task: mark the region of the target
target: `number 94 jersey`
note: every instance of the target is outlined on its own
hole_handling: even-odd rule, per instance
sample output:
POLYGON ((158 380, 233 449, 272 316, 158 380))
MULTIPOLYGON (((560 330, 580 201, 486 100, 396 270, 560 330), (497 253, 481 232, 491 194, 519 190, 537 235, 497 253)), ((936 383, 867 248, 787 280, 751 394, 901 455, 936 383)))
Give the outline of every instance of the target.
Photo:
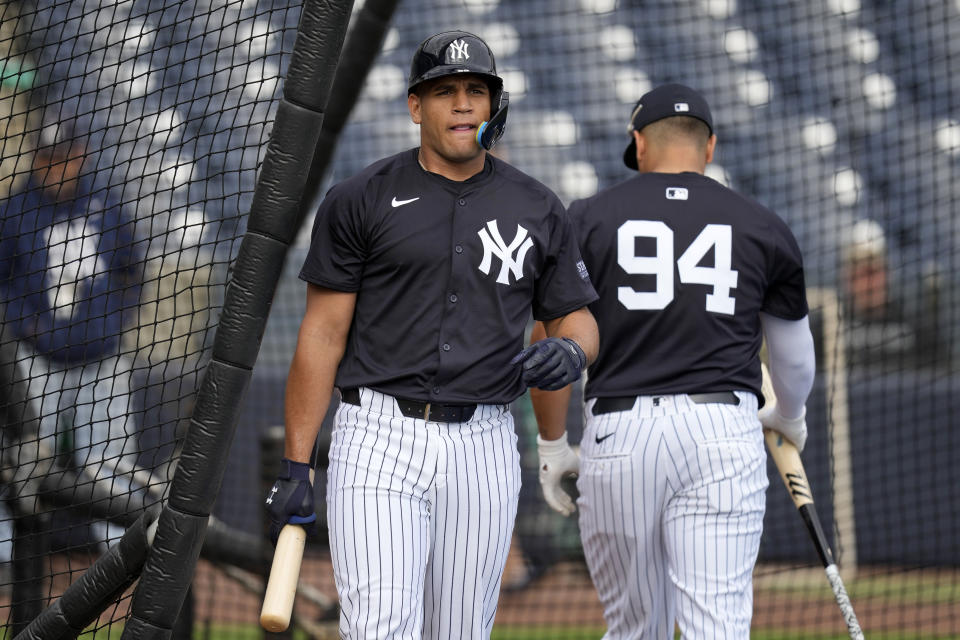
POLYGON ((693 172, 676 174, 643 173, 585 200, 573 202, 568 210, 578 233, 582 256, 600 299, 589 306, 598 321, 601 339, 599 356, 589 371, 585 397, 690 393, 748 389, 759 394, 761 379, 758 355, 762 340, 759 312, 794 321, 808 314, 801 253, 787 225, 771 211, 704 176, 693 172))

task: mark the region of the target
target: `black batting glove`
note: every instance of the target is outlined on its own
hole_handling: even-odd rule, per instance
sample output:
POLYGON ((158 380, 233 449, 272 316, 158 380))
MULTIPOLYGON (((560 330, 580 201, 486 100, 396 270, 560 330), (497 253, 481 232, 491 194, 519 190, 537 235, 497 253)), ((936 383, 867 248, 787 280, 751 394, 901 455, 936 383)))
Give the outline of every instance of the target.
POLYGON ((314 501, 314 492, 309 473, 310 464, 292 461, 283 457, 281 472, 272 487, 265 500, 265 506, 271 519, 270 536, 272 543, 276 545, 280 530, 287 524, 296 524, 304 526, 309 536, 316 534, 316 517, 314 501))
POLYGON ((580 346, 572 339, 551 337, 539 341, 526 348, 511 360, 511 364, 522 363, 522 380, 527 387, 535 387, 549 391, 558 390, 579 379, 586 364, 586 357, 580 346))

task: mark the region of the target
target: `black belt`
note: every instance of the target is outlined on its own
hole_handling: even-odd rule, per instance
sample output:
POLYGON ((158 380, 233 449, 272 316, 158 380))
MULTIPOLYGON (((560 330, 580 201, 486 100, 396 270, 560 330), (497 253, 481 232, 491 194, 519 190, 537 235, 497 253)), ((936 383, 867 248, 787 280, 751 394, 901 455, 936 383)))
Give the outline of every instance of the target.
MULTIPOLYGON (((402 414, 407 417, 436 422, 468 422, 476 411, 477 404, 445 404, 412 400, 394 397, 402 414)), ((354 405, 360 406, 360 392, 358 388, 341 389, 341 401, 354 405)))
MULTIPOLYGON (((634 406, 637 396, 599 397, 592 408, 593 415, 597 415, 628 410, 634 406)), ((688 398, 693 402, 699 404, 706 404, 713 403, 722 404, 739 405, 740 401, 739 397, 731 391, 706 393, 688 394, 688 398)), ((653 404, 658 404, 656 401, 657 395, 653 404)))

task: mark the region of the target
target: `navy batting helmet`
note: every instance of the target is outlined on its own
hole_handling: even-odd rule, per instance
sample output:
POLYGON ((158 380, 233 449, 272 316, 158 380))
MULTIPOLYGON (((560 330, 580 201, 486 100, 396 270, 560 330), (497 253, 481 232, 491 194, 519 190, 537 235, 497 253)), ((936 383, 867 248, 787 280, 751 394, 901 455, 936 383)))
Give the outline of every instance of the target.
POLYGON ((503 80, 497 75, 494 54, 480 37, 465 31, 448 31, 431 36, 422 42, 413 56, 407 92, 412 93, 419 84, 432 79, 462 73, 472 73, 483 77, 489 85, 491 94, 491 119, 478 127, 477 142, 487 149, 491 148, 503 134, 508 106, 508 93, 503 90, 503 80))

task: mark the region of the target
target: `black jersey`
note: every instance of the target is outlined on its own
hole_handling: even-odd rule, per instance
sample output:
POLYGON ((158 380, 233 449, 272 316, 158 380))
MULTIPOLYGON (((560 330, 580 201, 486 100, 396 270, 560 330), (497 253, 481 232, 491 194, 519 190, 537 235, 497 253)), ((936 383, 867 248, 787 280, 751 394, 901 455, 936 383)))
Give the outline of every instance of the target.
POLYGON ((808 313, 801 254, 792 233, 781 219, 761 205, 698 173, 643 173, 590 198, 572 203, 569 211, 579 236, 582 255, 600 296, 590 307, 599 325, 600 355, 590 368, 585 395, 591 397, 707 392, 745 389, 760 393, 761 377, 758 354, 762 341, 759 311, 785 319, 801 319, 808 313))
POLYGON ((574 230, 561 202, 548 188, 502 161, 488 156, 482 172, 463 182, 452 181, 420 167, 417 148, 380 161, 331 189, 321 204, 313 228, 311 246, 299 277, 326 288, 357 293, 355 314, 335 383, 341 388, 366 386, 397 397, 439 402, 508 403, 524 392, 519 368, 509 362, 524 347, 524 333, 531 311, 537 320, 550 320, 586 306, 597 298, 581 260, 574 230))

